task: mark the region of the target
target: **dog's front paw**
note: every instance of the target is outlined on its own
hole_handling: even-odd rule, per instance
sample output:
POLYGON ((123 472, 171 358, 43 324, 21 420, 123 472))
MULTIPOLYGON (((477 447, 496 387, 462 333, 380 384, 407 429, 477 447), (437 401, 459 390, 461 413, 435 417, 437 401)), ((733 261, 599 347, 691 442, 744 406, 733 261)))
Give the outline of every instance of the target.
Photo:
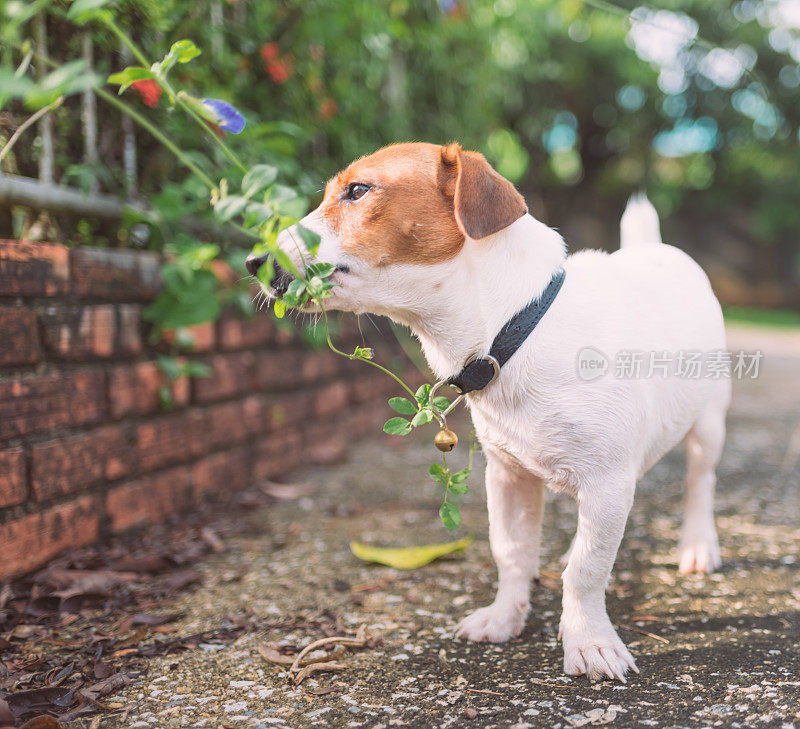
POLYGON ((716 532, 712 529, 700 535, 684 536, 681 540, 679 548, 679 574, 699 573, 709 574, 720 567, 721 561, 716 532))
POLYGON ((517 605, 495 602, 490 605, 479 609, 466 616, 459 624, 456 631, 456 635, 474 641, 504 642, 518 635, 523 629, 528 610, 528 604, 517 605))
POLYGON ((601 630, 593 631, 567 628, 562 620, 560 635, 563 639, 564 651, 564 671, 570 675, 585 675, 591 680, 598 680, 606 677, 626 683, 625 675, 629 669, 640 673, 632 656, 609 622, 601 630))

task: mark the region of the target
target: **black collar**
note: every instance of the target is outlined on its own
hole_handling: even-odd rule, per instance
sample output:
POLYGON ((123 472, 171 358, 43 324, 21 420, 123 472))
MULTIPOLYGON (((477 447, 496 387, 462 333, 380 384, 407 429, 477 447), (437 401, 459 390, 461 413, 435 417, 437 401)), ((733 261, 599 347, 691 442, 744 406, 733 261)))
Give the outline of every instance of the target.
POLYGON ((493 340, 488 356, 475 357, 468 361, 460 372, 446 381, 462 394, 483 389, 499 376, 500 369, 515 353, 541 320, 553 302, 564 281, 565 273, 563 269, 559 269, 553 276, 542 294, 528 304, 508 321, 493 340))

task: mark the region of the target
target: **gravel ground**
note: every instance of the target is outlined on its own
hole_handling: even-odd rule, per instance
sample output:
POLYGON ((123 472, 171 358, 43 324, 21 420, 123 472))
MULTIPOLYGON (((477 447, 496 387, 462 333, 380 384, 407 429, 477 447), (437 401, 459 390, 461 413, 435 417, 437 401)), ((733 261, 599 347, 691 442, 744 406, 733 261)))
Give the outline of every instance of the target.
MULTIPOLYGON (((454 626, 467 611, 491 601, 496 573, 489 551, 481 475, 476 473, 462 509, 464 521, 459 534, 474 534, 477 540, 464 552, 415 571, 404 572, 358 562, 349 552, 350 539, 385 545, 423 544, 451 539, 438 523, 436 491, 424 472, 436 455, 428 440, 374 439, 358 445, 347 464, 297 471, 286 481, 310 484, 310 494, 256 511, 243 536, 228 540, 227 550, 202 562, 203 586, 179 599, 174 607, 187 613, 176 627, 187 634, 214 628, 245 615, 262 615, 271 627, 241 636, 232 646, 205 644, 183 654, 153 659, 146 676, 138 677, 106 706, 119 712, 102 720, 102 727, 137 729, 152 727, 509 727, 564 727, 608 724, 619 727, 800 727, 800 333, 794 345, 785 336, 772 356, 768 348, 759 380, 737 382, 726 448, 719 471, 718 526, 724 567, 717 575, 680 577, 676 570, 676 547, 681 510, 682 453, 671 453, 641 482, 609 590, 609 613, 642 669, 624 685, 563 676, 561 649, 556 637, 560 605, 558 557, 568 546, 575 523, 575 508, 568 498, 550 496, 545 517, 543 577, 533 591, 531 614, 522 636, 504 645, 472 644, 452 639, 454 626), (316 673, 294 688, 283 670, 265 661, 257 649, 265 644, 300 647, 324 635, 320 626, 365 627, 375 641, 338 659, 344 667, 334 673, 316 673)), ((753 347, 753 333, 733 340, 753 347)))

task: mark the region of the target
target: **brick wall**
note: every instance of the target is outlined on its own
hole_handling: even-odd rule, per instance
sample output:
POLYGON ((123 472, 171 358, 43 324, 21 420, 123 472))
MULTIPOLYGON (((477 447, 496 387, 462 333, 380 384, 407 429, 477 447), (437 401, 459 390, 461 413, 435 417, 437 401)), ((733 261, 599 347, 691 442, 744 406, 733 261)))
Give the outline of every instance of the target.
MULTIPOLYGON (((247 322, 230 316, 195 331, 196 347, 190 358, 207 363, 214 373, 210 378, 179 381, 174 387, 175 410, 163 412, 157 393, 163 382, 139 314, 159 289, 159 261, 154 254, 0 240, 0 579, 36 568, 67 547, 87 544, 108 534, 159 521, 202 500, 280 475, 298 463, 339 457, 348 439, 374 428, 385 414, 375 400, 394 390, 388 377, 328 352, 312 351, 277 329, 265 314, 247 322)), ((338 339, 351 346, 362 341, 351 318, 338 339)))

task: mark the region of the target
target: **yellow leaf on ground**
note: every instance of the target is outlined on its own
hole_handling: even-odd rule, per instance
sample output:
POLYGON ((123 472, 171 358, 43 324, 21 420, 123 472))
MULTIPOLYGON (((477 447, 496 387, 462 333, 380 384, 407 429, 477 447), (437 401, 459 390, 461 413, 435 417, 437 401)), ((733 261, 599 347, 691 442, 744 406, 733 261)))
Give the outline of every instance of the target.
POLYGON ((475 538, 469 536, 456 541, 447 543, 410 547, 388 548, 369 546, 356 541, 351 541, 350 546, 351 552, 358 558, 364 561, 380 563, 398 569, 414 569, 426 565, 442 556, 466 549, 475 538))

